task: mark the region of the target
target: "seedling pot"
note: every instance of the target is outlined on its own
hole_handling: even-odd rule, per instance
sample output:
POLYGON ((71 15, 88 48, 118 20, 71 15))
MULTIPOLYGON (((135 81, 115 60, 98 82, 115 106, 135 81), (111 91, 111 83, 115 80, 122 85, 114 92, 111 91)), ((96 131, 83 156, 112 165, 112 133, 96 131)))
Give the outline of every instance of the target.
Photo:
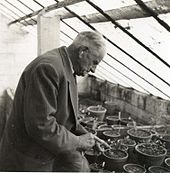
POLYGON ((170 171, 170 170, 164 167, 158 166, 152 166, 148 168, 148 172, 151 173, 169 173, 170 171))
POLYGON ((136 141, 137 142, 146 142, 151 141, 149 140, 153 137, 152 136, 151 132, 150 132, 146 130, 141 129, 137 129, 132 128, 131 130, 130 128, 127 132, 127 133, 130 137, 132 139, 136 141))
POLYGON ((89 106, 87 109, 88 113, 89 111, 90 116, 95 117, 97 120, 102 121, 103 121, 104 118, 107 110, 105 110, 107 109, 101 106, 89 106))
POLYGON ((123 139, 122 140, 122 144, 127 146, 128 147, 128 151, 129 157, 128 158, 128 162, 136 163, 136 156, 134 152, 136 144, 136 142, 130 138, 125 138, 123 139))
POLYGON ((165 167, 169 169, 170 169, 170 158, 166 158, 164 162, 165 167))
POLYGON ((119 120, 118 116, 107 116, 106 119, 107 124, 110 125, 114 125, 117 124, 115 125, 119 124, 119 120))
POLYGON ((150 143, 141 143, 137 145, 136 144, 135 150, 137 155, 138 163, 142 165, 143 166, 145 165, 147 167, 154 165, 156 166, 160 166, 163 162, 166 156, 167 152, 167 150, 163 147, 156 144, 150 143))
POLYGON ((112 130, 111 126, 107 125, 100 125, 99 127, 98 125, 97 132, 97 136, 102 139, 105 139, 105 136, 103 134, 104 131, 112 130))
POLYGON ((105 164, 104 168, 107 170, 112 171, 123 171, 123 165, 126 164, 128 156, 128 153, 127 152, 122 150, 117 150, 109 149, 107 150, 103 153, 105 164))
POLYGON ((126 173, 146 173, 146 170, 143 166, 136 164, 129 163, 129 164, 124 165, 123 168, 126 173))
POLYGON ((103 132, 104 138, 105 140, 112 139, 110 140, 118 139, 120 137, 120 133, 116 132, 118 131, 112 130, 108 130, 103 132))

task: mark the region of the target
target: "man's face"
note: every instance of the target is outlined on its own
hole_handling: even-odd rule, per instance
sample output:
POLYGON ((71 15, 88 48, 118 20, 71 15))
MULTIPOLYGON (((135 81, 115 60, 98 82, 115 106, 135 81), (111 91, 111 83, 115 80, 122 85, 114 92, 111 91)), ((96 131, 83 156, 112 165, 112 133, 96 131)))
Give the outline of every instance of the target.
POLYGON ((75 71, 76 75, 80 76, 84 76, 91 71, 92 72, 94 73, 96 68, 99 63, 103 58, 105 54, 104 52, 95 50, 90 51, 89 49, 85 50, 81 50, 79 53, 79 57, 77 61, 77 66, 75 67, 75 71))

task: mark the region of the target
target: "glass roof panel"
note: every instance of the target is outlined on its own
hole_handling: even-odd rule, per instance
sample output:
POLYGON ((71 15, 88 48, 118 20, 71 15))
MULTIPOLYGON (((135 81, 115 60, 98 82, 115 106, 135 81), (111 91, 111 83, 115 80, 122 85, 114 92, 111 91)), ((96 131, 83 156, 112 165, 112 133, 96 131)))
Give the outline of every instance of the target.
MULTIPOLYGON (((28 6, 35 11, 42 9, 42 7, 38 5, 38 4, 31 0, 20 0, 20 1, 28 6)), ((13 0, 11 0, 11 1, 12 1, 13 0)))
POLYGON ((13 5, 10 1, 9 4, 7 1, 3 1, 3 3, 1 3, 1 7, 2 6, 13 13, 15 15, 19 18, 20 17, 24 16, 26 14, 23 14, 23 12, 17 9, 17 6, 16 8, 14 3, 13 5))
POLYGON ((57 3, 53 0, 44 0, 46 1, 39 0, 35 0, 44 6, 44 7, 48 7, 47 6, 57 3))
POLYGON ((7 7, 2 4, 0 4, 0 8, 1 8, 3 13, 3 11, 6 12, 8 14, 10 15, 8 16, 11 16, 15 18, 16 20, 18 17, 18 15, 13 12, 8 8, 5 8, 7 7))

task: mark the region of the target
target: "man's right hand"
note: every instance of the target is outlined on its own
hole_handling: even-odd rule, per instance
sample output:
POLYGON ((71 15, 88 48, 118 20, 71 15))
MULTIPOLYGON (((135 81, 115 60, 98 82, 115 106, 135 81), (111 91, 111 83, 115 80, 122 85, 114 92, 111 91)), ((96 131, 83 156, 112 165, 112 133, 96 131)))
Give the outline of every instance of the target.
POLYGON ((85 134, 84 134, 80 136, 78 136, 79 140, 78 150, 81 150, 82 151, 91 149, 95 144, 95 142, 94 135, 91 133, 87 133, 85 134))

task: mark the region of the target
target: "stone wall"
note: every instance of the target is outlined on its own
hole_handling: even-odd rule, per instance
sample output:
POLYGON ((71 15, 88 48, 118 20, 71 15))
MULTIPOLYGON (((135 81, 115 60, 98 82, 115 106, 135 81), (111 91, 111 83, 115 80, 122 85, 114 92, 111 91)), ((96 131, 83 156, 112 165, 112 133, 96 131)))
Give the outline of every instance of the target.
MULTIPOLYGON (((91 87, 90 85, 91 90, 90 92, 94 99, 99 100, 103 102, 108 101, 112 102, 116 109, 121 112, 126 116, 130 116, 135 118, 136 119, 140 122, 142 122, 146 124, 170 124, 170 101, 162 99, 162 98, 142 93, 132 88, 127 88, 120 85, 114 84, 107 81, 104 81, 93 76, 88 76, 91 80, 91 87)), ((108 105, 104 104, 102 104, 106 106, 108 105)))

